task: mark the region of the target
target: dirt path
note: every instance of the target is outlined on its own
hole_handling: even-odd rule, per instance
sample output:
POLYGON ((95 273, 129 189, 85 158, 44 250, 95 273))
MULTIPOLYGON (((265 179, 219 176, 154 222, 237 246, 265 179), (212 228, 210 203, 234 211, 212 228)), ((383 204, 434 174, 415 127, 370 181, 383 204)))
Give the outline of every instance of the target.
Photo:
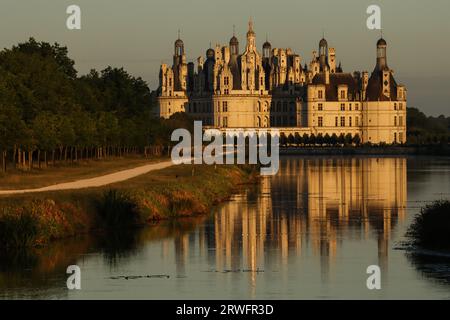
POLYGON ((173 165, 172 160, 165 161, 141 166, 131 169, 124 170, 109 174, 92 178, 83 179, 71 182, 61 183, 45 187, 31 189, 11 190, 0 190, 0 195, 19 194, 37 192, 53 191, 88 188, 93 187, 98 187, 130 179, 140 175, 145 174, 151 171, 163 169, 173 165))

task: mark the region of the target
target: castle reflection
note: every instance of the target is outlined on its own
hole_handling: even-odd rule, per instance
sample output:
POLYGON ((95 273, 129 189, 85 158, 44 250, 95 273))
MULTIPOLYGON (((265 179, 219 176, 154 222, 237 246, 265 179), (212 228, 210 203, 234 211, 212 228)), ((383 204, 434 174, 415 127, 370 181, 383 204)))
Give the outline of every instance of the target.
POLYGON ((267 270, 276 271, 288 267, 291 258, 302 256, 314 256, 318 258, 322 277, 328 277, 341 247, 350 242, 377 241, 378 261, 372 261, 386 271, 390 237, 398 222, 405 218, 407 195, 407 164, 405 158, 287 158, 282 159, 279 173, 275 176, 262 178, 259 185, 220 207, 209 222, 202 225, 194 232, 182 235, 175 239, 175 253, 178 272, 183 272, 189 253, 189 248, 195 248, 195 252, 207 257, 210 265, 215 265, 217 271, 250 271, 252 281, 256 281, 258 271, 267 270))

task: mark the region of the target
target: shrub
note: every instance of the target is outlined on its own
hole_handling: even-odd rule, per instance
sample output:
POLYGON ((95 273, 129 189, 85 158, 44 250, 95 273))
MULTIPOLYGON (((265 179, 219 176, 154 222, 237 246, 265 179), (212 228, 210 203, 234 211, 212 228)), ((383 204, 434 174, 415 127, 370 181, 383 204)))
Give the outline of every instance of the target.
POLYGON ((444 249, 450 249, 450 201, 444 201, 440 200, 433 203, 422 208, 420 213, 415 218, 407 233, 407 236, 412 239, 412 243, 421 247, 431 249, 435 248, 444 249))
POLYGON ((10 212, 4 212, 0 217, 0 244, 3 246, 16 248, 23 247, 33 246, 38 234, 38 220, 28 211, 24 211, 17 214, 10 212))
POLYGON ((99 216, 103 221, 104 225, 108 228, 128 227, 139 224, 141 223, 138 208, 131 195, 123 191, 115 190, 112 189, 104 192, 97 206, 99 216))

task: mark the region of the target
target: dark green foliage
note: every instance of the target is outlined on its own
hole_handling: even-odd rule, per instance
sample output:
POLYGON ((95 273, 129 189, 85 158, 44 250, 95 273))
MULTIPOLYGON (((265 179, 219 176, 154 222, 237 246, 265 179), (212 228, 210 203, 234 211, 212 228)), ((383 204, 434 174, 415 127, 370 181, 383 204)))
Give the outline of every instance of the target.
POLYGON ((435 144, 448 144, 450 137, 450 117, 446 117, 442 115, 438 117, 428 117, 422 112, 415 108, 407 108, 407 142, 412 145, 435 144))
POLYGON ((18 248, 27 247, 33 244, 38 233, 38 221, 32 216, 31 212, 25 211, 20 214, 16 214, 11 212, 4 212, 1 214, 0 225, 0 247, 7 243, 7 247, 18 248))
POLYGON ((146 83, 140 78, 131 76, 122 68, 108 67, 100 72, 93 70, 88 74, 77 78, 74 61, 69 58, 67 48, 55 43, 38 42, 31 37, 28 42, 0 51, 0 152, 4 165, 7 159, 19 167, 32 169, 32 164, 21 163, 24 157, 18 154, 26 151, 26 157, 40 161, 43 153, 47 161, 47 155, 52 154, 53 160, 62 161, 72 160, 89 156, 99 158, 130 153, 143 152, 147 146, 166 146, 170 144, 170 135, 175 127, 192 128, 192 121, 186 115, 175 114, 168 120, 162 120, 153 115, 154 99, 146 83))
POLYGON ((407 236, 411 238, 414 244, 425 248, 434 249, 436 248, 441 249, 450 249, 450 201, 435 201, 435 202, 423 208, 420 214, 416 216, 412 224, 408 230, 407 236))

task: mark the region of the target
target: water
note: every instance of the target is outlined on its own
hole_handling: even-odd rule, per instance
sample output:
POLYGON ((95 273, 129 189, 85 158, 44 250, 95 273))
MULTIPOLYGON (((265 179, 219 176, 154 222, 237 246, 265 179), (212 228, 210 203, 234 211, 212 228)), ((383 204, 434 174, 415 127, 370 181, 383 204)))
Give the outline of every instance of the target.
POLYGON ((414 216, 429 201, 450 197, 450 158, 328 157, 283 157, 277 176, 263 178, 260 182, 213 210, 210 216, 183 219, 148 227, 132 234, 91 236, 57 242, 48 247, 27 252, 2 254, 0 258, 0 298, 91 299, 360 299, 450 299, 450 257, 412 256, 401 249, 404 235, 414 216), (67 290, 65 269, 71 264, 77 264, 81 269, 81 290, 67 290), (379 265, 382 277, 382 289, 371 291, 366 286, 368 265, 379 265))

